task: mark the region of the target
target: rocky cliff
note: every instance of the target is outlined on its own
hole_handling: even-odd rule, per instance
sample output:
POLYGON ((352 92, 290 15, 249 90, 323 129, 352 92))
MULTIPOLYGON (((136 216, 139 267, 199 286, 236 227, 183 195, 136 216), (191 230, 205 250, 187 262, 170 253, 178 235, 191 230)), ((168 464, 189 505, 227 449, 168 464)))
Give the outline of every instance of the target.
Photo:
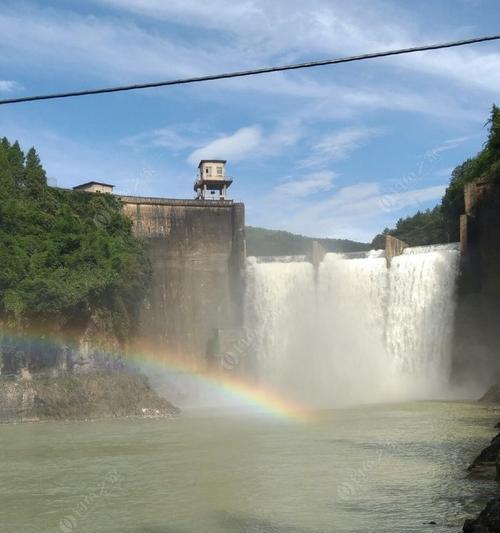
POLYGON ((455 328, 454 357, 454 376, 456 381, 465 385, 476 384, 483 390, 500 379, 500 359, 498 349, 500 345, 500 249, 500 185, 482 180, 467 184, 465 191, 465 213, 461 218, 461 272, 459 283, 455 328))
POLYGON ((15 379, 0 379, 0 422, 54 420, 63 420, 72 419, 79 420, 118 417, 170 417, 178 414, 179 410, 169 402, 157 395, 144 375, 115 372, 79 375, 70 374, 53 377, 40 375, 32 376, 26 373, 15 379))

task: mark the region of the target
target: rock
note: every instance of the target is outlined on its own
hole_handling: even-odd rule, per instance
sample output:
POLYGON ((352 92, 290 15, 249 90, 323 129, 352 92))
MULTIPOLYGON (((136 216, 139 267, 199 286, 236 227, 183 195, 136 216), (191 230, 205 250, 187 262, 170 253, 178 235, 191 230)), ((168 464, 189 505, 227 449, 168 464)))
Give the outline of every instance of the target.
POLYGON ((499 434, 493 438, 489 446, 483 449, 473 462, 468 468, 468 471, 475 477, 496 477, 498 470, 497 463, 500 453, 500 434, 499 434))
MULTIPOLYGON (((487 392, 479 399, 480 402, 489 403, 500 403, 500 383, 497 383, 489 388, 487 392)), ((498 428, 498 423, 497 426, 498 428)))
POLYGON ((475 519, 469 519, 464 522, 463 533, 496 533, 500 532, 500 499, 492 499, 487 505, 475 519))
POLYGON ((169 418, 178 414, 180 410, 165 399, 161 397, 152 389, 146 376, 136 373, 111 372, 91 374, 70 374, 59 376, 33 375, 31 380, 19 379, 0 379, 0 421, 66 420, 83 420, 116 417, 130 417, 169 418))

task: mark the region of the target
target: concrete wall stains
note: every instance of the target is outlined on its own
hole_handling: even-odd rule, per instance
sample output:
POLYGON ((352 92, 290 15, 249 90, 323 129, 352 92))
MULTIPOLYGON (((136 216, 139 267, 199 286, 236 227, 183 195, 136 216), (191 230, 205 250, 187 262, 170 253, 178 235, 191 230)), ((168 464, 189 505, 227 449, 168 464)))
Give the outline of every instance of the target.
POLYGON ((179 357, 184 362, 201 369, 205 368, 207 344, 215 328, 236 328, 242 325, 243 313, 245 249, 244 228, 244 204, 227 201, 177 200, 156 198, 120 197, 124 204, 124 212, 132 219, 136 235, 147 239, 153 271, 152 290, 143 307, 140 323, 140 342, 162 357, 179 357))

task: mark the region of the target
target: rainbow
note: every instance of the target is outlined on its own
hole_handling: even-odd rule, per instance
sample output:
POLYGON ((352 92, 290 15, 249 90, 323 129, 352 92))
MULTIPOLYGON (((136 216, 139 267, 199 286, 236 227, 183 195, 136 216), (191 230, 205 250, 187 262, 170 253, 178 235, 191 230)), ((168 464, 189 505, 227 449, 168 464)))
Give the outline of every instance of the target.
MULTIPOLYGON (((141 369, 148 369, 155 372, 161 371, 178 373, 187 376, 194 381, 212 388, 219 392, 236 400, 245 407, 256 409, 261 413, 300 423, 305 423, 312 420, 311 411, 275 392, 260 385, 253 385, 227 373, 216 371, 209 372, 200 370, 197 365, 189 363, 189 358, 172 357, 171 355, 153 350, 143 350, 129 353, 102 352, 103 356, 119 357, 129 367, 137 366, 141 369)), ((40 333, 20 334, 8 331, 0 333, 0 337, 6 335, 15 342, 34 344, 44 349, 59 347, 63 344, 77 346, 76 341, 71 343, 55 334, 40 333)))
POLYGON ((269 415, 297 422, 304 423, 311 421, 311 412, 300 405, 271 390, 258 385, 252 385, 238 378, 226 373, 201 371, 194 366, 186 363, 184 358, 176 358, 163 354, 148 351, 139 353, 127 354, 124 359, 133 364, 149 367, 157 371, 160 370, 181 373, 202 384, 207 385, 222 393, 230 396, 240 402, 245 406, 251 407, 269 415))

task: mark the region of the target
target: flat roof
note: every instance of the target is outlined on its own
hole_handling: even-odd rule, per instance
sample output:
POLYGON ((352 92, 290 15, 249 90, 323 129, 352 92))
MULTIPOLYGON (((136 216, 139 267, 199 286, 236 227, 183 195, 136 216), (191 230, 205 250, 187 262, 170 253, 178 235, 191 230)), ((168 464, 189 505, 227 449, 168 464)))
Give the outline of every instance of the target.
POLYGON ((114 185, 101 182, 94 181, 90 181, 73 187, 73 190, 75 190, 79 189, 93 185, 97 185, 109 187, 114 188, 114 185))
POLYGON ((204 163, 220 163, 224 164, 228 161, 224 160, 216 159, 202 159, 204 160, 200 160, 200 162, 198 166, 198 168, 204 163))

